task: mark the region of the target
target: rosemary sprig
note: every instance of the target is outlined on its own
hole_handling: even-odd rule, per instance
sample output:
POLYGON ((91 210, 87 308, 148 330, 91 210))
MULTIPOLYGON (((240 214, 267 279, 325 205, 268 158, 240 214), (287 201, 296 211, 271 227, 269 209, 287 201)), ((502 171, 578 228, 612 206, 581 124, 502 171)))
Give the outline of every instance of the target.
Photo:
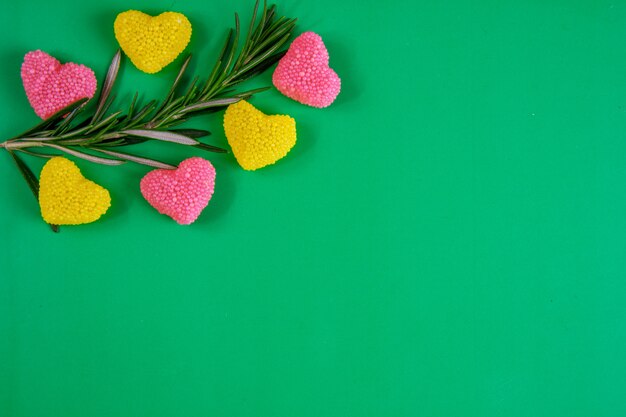
MULTIPOLYGON (((139 108, 136 94, 125 111, 108 112, 116 97, 111 94, 117 78, 122 57, 121 52, 117 51, 113 58, 102 86, 95 110, 80 121, 87 99, 82 99, 68 106, 19 135, 0 144, 13 158, 36 197, 38 193, 38 180, 16 152, 44 158, 57 156, 49 153, 35 152, 36 147, 68 154, 95 163, 107 165, 118 165, 131 162, 158 168, 176 168, 169 164, 145 157, 110 149, 153 140, 195 147, 205 151, 223 153, 228 151, 199 141, 209 135, 210 131, 194 129, 174 129, 194 116, 218 111, 233 103, 268 89, 270 87, 240 92, 236 92, 233 87, 260 74, 277 62, 286 53, 282 48, 291 36, 297 19, 277 18, 275 4, 268 7, 264 0, 261 18, 257 19, 259 4, 257 0, 246 38, 239 52, 240 24, 238 16, 235 12, 235 28, 230 30, 211 73, 203 83, 199 84, 196 77, 182 94, 178 92, 191 58, 186 58, 166 97, 159 103, 154 99, 139 108)), ((58 231, 58 227, 53 225, 53 230, 58 231)))

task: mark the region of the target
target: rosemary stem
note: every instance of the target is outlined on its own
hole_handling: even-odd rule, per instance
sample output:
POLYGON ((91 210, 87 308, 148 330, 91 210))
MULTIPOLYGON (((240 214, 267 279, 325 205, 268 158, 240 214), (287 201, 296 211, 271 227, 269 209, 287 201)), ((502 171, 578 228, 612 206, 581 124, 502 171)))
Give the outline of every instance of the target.
POLYGON ((32 147, 41 147, 45 145, 41 142, 32 141, 28 141, 20 142, 21 141, 9 142, 8 141, 1 144, 0 145, 2 147, 3 147, 8 150, 18 149, 32 147))

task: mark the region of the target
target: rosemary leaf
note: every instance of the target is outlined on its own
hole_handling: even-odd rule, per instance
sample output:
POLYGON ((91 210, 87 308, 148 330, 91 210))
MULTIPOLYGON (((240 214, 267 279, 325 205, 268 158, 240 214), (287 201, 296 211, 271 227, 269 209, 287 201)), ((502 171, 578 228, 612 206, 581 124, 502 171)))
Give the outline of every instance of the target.
MULTIPOLYGON (((39 192, 39 182, 38 180, 30 168, 23 162, 21 158, 16 155, 13 151, 9 151, 20 172, 27 183, 37 201, 39 200, 38 194, 39 192)), ((58 233, 60 229, 58 225, 50 224, 49 225, 53 232, 58 233)))
POLYGON ((157 168, 168 169, 175 169, 176 167, 159 161, 147 158, 125 153, 106 150, 98 148, 92 148, 95 150, 104 154, 132 162, 157 168))
POLYGON ((131 123, 134 122, 140 122, 155 108, 156 104, 156 100, 152 100, 141 109, 136 114, 130 121, 131 123))
POLYGON ((247 49, 250 45, 250 40, 253 33, 254 26, 256 19, 259 4, 259 0, 256 0, 254 9, 253 13, 248 30, 242 51, 234 65, 234 69, 237 70, 247 52, 247 49))
POLYGON ((88 131, 87 129, 86 135, 96 131, 101 129, 110 124, 115 122, 115 119, 121 114, 121 110, 117 112, 112 114, 107 117, 91 127, 88 131))
POLYGON ((115 54, 110 65, 105 79, 103 84, 99 98, 97 107, 92 119, 92 123, 97 123, 104 114, 104 108, 112 89, 117 77, 120 65, 121 57, 121 51, 118 49, 115 54))
MULTIPOLYGON (((259 36, 262 32, 267 18, 268 13, 267 6, 267 2, 268 1, 264 0, 263 4, 263 8, 262 15, 260 19, 260 22, 253 34, 250 40, 251 44, 255 43, 259 36)), ((255 9, 256 11, 256 6, 255 9)))
POLYGON ((196 139, 204 137, 211 135, 211 132, 206 130, 192 129, 170 129, 171 132, 177 133, 191 138, 196 139))
POLYGON ((52 158, 59 155, 56 155, 41 153, 36 152, 27 150, 25 149, 19 149, 19 148, 15 150, 29 155, 43 158, 47 159, 52 158))
POLYGON ((220 53, 212 72, 211 73, 204 86, 202 92, 202 96, 208 93, 209 88, 212 86, 216 76, 220 69, 222 65, 223 60, 226 55, 228 47, 231 43, 233 34, 233 30, 231 29, 228 34, 226 41, 220 53))
POLYGON ((185 113, 195 111, 202 110, 213 107, 217 107, 226 106, 237 102, 242 99, 235 97, 233 98, 217 99, 205 102, 198 103, 184 108, 180 110, 181 113, 185 113))
POLYGON ((38 201, 39 184, 38 180, 32 171, 13 151, 9 151, 9 153, 13 159, 20 171, 23 177, 26 181, 34 196, 38 201))
POLYGON ((151 122, 152 122, 158 118, 163 110, 172 100, 175 94, 177 88, 188 66, 192 56, 190 54, 185 60, 182 65, 176 78, 172 84, 168 93, 166 97, 162 103, 156 111, 154 116, 151 122))
POLYGON ((150 130, 144 130, 136 129, 134 130, 130 130, 122 131, 122 133, 129 135, 169 142, 177 143, 185 145, 197 145, 198 141, 189 137, 176 133, 166 131, 150 130))
POLYGON ((63 122, 59 124, 59 125, 53 133, 54 137, 55 136, 59 135, 65 132, 70 126, 72 122, 75 118, 84 108, 84 106, 80 106, 78 107, 77 107, 69 113, 63 121, 63 122))
POLYGON ((91 162, 99 164, 113 166, 120 165, 126 162, 125 161, 103 158, 88 154, 83 152, 77 151, 68 147, 48 143, 44 143, 43 146, 45 146, 59 150, 66 153, 91 162))
POLYGON ((247 91, 240 93, 237 94, 237 98, 238 97, 242 99, 247 99, 253 95, 266 91, 270 89, 270 87, 264 87, 256 89, 247 91))
POLYGON ((220 82, 227 77, 228 73, 236 51, 240 34, 240 26, 239 17, 237 13, 235 13, 235 33, 233 42, 233 46, 230 51, 228 58, 224 66, 222 76, 219 78, 220 82))
POLYGON ((30 136, 36 132, 42 133, 40 132, 44 130, 51 126, 55 125, 67 114, 72 111, 76 108, 81 106, 87 102, 89 98, 83 98, 60 110, 48 118, 39 123, 32 128, 15 137, 14 139, 18 139, 22 137, 30 136))
POLYGON ((138 97, 138 93, 136 92, 130 104, 130 106, 126 116, 126 120, 132 120, 132 118, 134 110, 138 97))
POLYGON ((206 144, 202 143, 197 143, 199 144, 193 146, 196 147, 196 148, 211 152, 220 153, 230 153, 226 150, 221 148, 206 144))

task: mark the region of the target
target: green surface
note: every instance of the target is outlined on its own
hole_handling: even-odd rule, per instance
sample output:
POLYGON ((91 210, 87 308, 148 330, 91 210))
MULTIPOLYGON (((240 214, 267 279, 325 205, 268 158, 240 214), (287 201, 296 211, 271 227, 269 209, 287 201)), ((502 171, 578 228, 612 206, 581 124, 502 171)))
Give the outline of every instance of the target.
MULTIPOLYGON (((198 221, 184 228, 156 212, 141 198, 137 183, 148 170, 140 166, 104 167, 78 162, 85 175, 111 189, 114 206, 100 222, 52 234, 40 220, 35 202, 7 154, 0 152, 0 417, 147 416, 329 417, 334 416, 624 416, 626 384, 626 152, 626 3, 603 1, 522 1, 376 2, 319 0, 280 2, 278 12, 299 18, 298 32, 312 30, 322 34, 331 53, 331 64, 343 79, 343 91, 331 108, 320 110, 301 106, 273 91, 254 97, 251 103, 267 113, 288 113, 298 121, 298 145, 281 163, 257 172, 243 172, 231 156, 207 154, 218 170, 215 197, 198 221)), ((10 137, 37 122, 21 87, 19 68, 25 52, 40 48, 64 60, 88 64, 101 79, 117 46, 111 29, 116 13, 135 7, 154 14, 169 9, 185 13, 194 25, 192 73, 207 74, 236 10, 248 21, 252 1, 70 1, 5 2, 0 19, 0 137, 10 137)), ((118 93, 124 103, 137 88, 144 99, 162 96, 177 71, 176 64, 151 77, 124 62, 118 93)), ((212 144, 226 145, 220 115, 197 119, 188 126, 213 130, 212 144)), ((189 150, 148 144, 143 151, 175 163, 190 154, 189 150)), ((269 85, 272 76, 268 72, 246 87, 269 85)), ((26 160, 38 173, 43 161, 26 160)))

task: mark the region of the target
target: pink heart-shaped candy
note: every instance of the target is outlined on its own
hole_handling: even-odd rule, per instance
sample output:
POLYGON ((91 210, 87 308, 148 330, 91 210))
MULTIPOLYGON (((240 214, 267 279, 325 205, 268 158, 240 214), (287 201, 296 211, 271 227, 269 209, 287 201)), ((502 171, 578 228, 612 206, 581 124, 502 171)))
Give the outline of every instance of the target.
POLYGON ((321 108, 329 106, 335 99, 340 92, 341 82, 335 71, 329 67, 329 54, 320 36, 313 32, 306 32, 295 38, 284 57, 280 60, 273 75, 273 83, 281 93, 301 103, 311 106, 321 108))
POLYGON ((180 224, 187 225, 193 223, 208 204, 212 196, 214 189, 216 173, 214 168, 210 162, 200 157, 193 157, 182 161, 176 170, 157 169, 150 172, 143 177, 140 183, 141 193, 148 202, 162 214, 166 214, 180 224))
POLYGON ((61 64, 58 60, 42 51, 38 50, 26 53, 21 69, 21 76, 27 97, 36 114, 44 120, 65 107, 82 98, 92 98, 97 88, 97 82, 94 72, 86 66, 73 63, 61 64))

